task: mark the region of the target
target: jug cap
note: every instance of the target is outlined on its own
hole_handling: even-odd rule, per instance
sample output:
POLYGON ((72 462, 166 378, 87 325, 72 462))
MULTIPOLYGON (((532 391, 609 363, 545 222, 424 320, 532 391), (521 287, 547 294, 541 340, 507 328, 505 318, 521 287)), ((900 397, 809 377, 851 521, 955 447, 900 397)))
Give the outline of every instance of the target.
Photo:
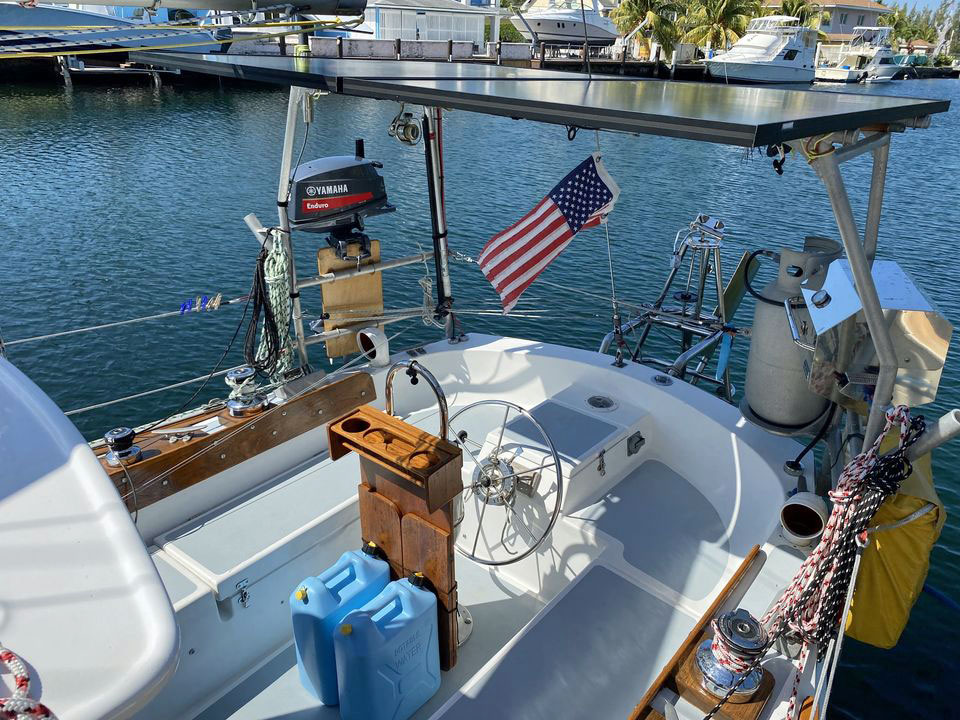
POLYGON ((409 581, 411 585, 415 587, 420 588, 425 587, 426 579, 422 572, 415 572, 409 577, 409 581))
POLYGON ((352 625, 348 624, 342 624, 339 629, 342 635, 348 635, 352 634, 352 629, 353 631, 352 625))
POLYGON ((368 541, 362 548, 362 552, 365 554, 376 557, 380 557, 382 552, 377 544, 372 541, 368 541))
POLYGON ((296 590, 294 595, 297 600, 303 602, 307 602, 308 592, 305 587, 301 587, 296 590))

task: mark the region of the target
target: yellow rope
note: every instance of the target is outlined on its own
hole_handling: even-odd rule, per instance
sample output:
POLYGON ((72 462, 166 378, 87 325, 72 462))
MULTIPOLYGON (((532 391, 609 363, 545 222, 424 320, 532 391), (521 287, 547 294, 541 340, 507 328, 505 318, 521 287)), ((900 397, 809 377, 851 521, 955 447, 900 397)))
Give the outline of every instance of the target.
MULTIPOLYGON (((70 56, 94 54, 126 53, 140 51, 151 51, 204 46, 212 44, 222 44, 263 39, 297 34, 300 30, 291 30, 286 32, 258 34, 249 37, 233 38, 218 40, 212 38, 201 41, 150 46, 110 48, 81 50, 62 50, 38 52, 26 52, 0 53, 0 60, 20 58, 53 58, 63 56, 70 56)), ((340 27, 348 29, 362 23, 363 17, 345 23, 339 24, 328 21, 309 21, 319 24, 326 24, 331 27, 340 27)))

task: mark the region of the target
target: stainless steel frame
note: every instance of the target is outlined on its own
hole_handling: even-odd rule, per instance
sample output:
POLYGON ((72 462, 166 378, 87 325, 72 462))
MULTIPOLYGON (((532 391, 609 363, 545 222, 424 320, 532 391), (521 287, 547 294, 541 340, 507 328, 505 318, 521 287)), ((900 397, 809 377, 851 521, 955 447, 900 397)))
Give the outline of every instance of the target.
POLYGON ((880 367, 876 386, 864 434, 864 446, 869 447, 882 430, 885 420, 885 410, 891 403, 899 365, 891 338, 883 317, 881 306, 871 272, 872 259, 875 254, 890 134, 884 133, 882 139, 872 136, 869 140, 851 145, 856 151, 833 150, 832 138, 823 139, 812 149, 818 154, 810 161, 826 188, 853 276, 857 292, 862 302, 864 316, 875 345, 880 367), (872 150, 874 161, 866 228, 871 234, 868 247, 866 232, 862 242, 855 221, 847 192, 839 167, 840 162, 859 156, 866 146, 872 150))

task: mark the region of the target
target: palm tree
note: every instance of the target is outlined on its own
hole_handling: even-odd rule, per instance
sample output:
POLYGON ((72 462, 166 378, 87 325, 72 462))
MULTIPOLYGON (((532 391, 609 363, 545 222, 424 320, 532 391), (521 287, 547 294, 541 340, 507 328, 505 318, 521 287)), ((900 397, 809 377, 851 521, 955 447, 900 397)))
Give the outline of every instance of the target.
POLYGON ((667 54, 672 50, 677 37, 676 18, 682 11, 683 7, 678 0, 623 0, 611 14, 611 18, 615 21, 621 33, 625 35, 635 30, 643 22, 644 28, 640 36, 641 40, 649 50, 651 38, 661 45, 667 54))
POLYGON ((896 8, 893 12, 879 16, 879 24, 886 26, 891 28, 891 40, 894 46, 900 41, 907 42, 914 38, 911 34, 912 29, 911 24, 905 12, 900 8, 896 8))
POLYGON ((693 42, 701 46, 709 44, 713 47, 727 48, 739 40, 744 33, 751 19, 761 14, 761 5, 759 0, 693 0, 687 20, 689 28, 683 37, 683 42, 693 42))
POLYGON ((827 34, 821 30, 821 25, 830 20, 830 13, 822 9, 820 3, 807 0, 782 0, 781 6, 773 10, 770 14, 779 14, 798 18, 801 24, 818 31, 818 38, 822 41, 827 39, 827 34))

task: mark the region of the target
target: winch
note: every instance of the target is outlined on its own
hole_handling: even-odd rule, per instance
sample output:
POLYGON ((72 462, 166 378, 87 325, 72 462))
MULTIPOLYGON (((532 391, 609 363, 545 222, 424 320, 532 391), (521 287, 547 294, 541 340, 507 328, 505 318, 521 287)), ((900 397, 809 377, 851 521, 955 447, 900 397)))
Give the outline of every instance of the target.
POLYGON ((759 621, 743 608, 721 615, 714 624, 715 638, 705 640, 698 649, 696 655, 696 664, 701 673, 701 686, 712 695, 723 699, 736 686, 727 702, 735 703, 748 701, 759 687, 764 672, 756 661, 767 651, 768 634, 759 621))
POLYGON ((225 377, 225 383, 232 389, 226 404, 229 414, 234 417, 243 417, 255 414, 265 409, 269 403, 266 396, 258 391, 255 381, 256 370, 249 366, 243 366, 230 370, 225 377))
POLYGON ((359 243, 361 247, 360 260, 369 255, 369 239, 363 232, 364 218, 394 211, 395 207, 388 203, 384 180, 377 171, 383 167, 381 162, 365 159, 363 141, 357 139, 355 156, 333 156, 314 160, 301 164, 293 171, 289 213, 292 228, 313 232, 330 232, 328 243, 337 250, 342 259, 346 259, 346 248, 349 243, 359 243))
POLYGON ((140 460, 142 456, 140 448, 134 442, 136 434, 130 427, 117 427, 105 433, 104 440, 109 450, 106 455, 106 460, 109 465, 117 467, 134 463, 140 460))

